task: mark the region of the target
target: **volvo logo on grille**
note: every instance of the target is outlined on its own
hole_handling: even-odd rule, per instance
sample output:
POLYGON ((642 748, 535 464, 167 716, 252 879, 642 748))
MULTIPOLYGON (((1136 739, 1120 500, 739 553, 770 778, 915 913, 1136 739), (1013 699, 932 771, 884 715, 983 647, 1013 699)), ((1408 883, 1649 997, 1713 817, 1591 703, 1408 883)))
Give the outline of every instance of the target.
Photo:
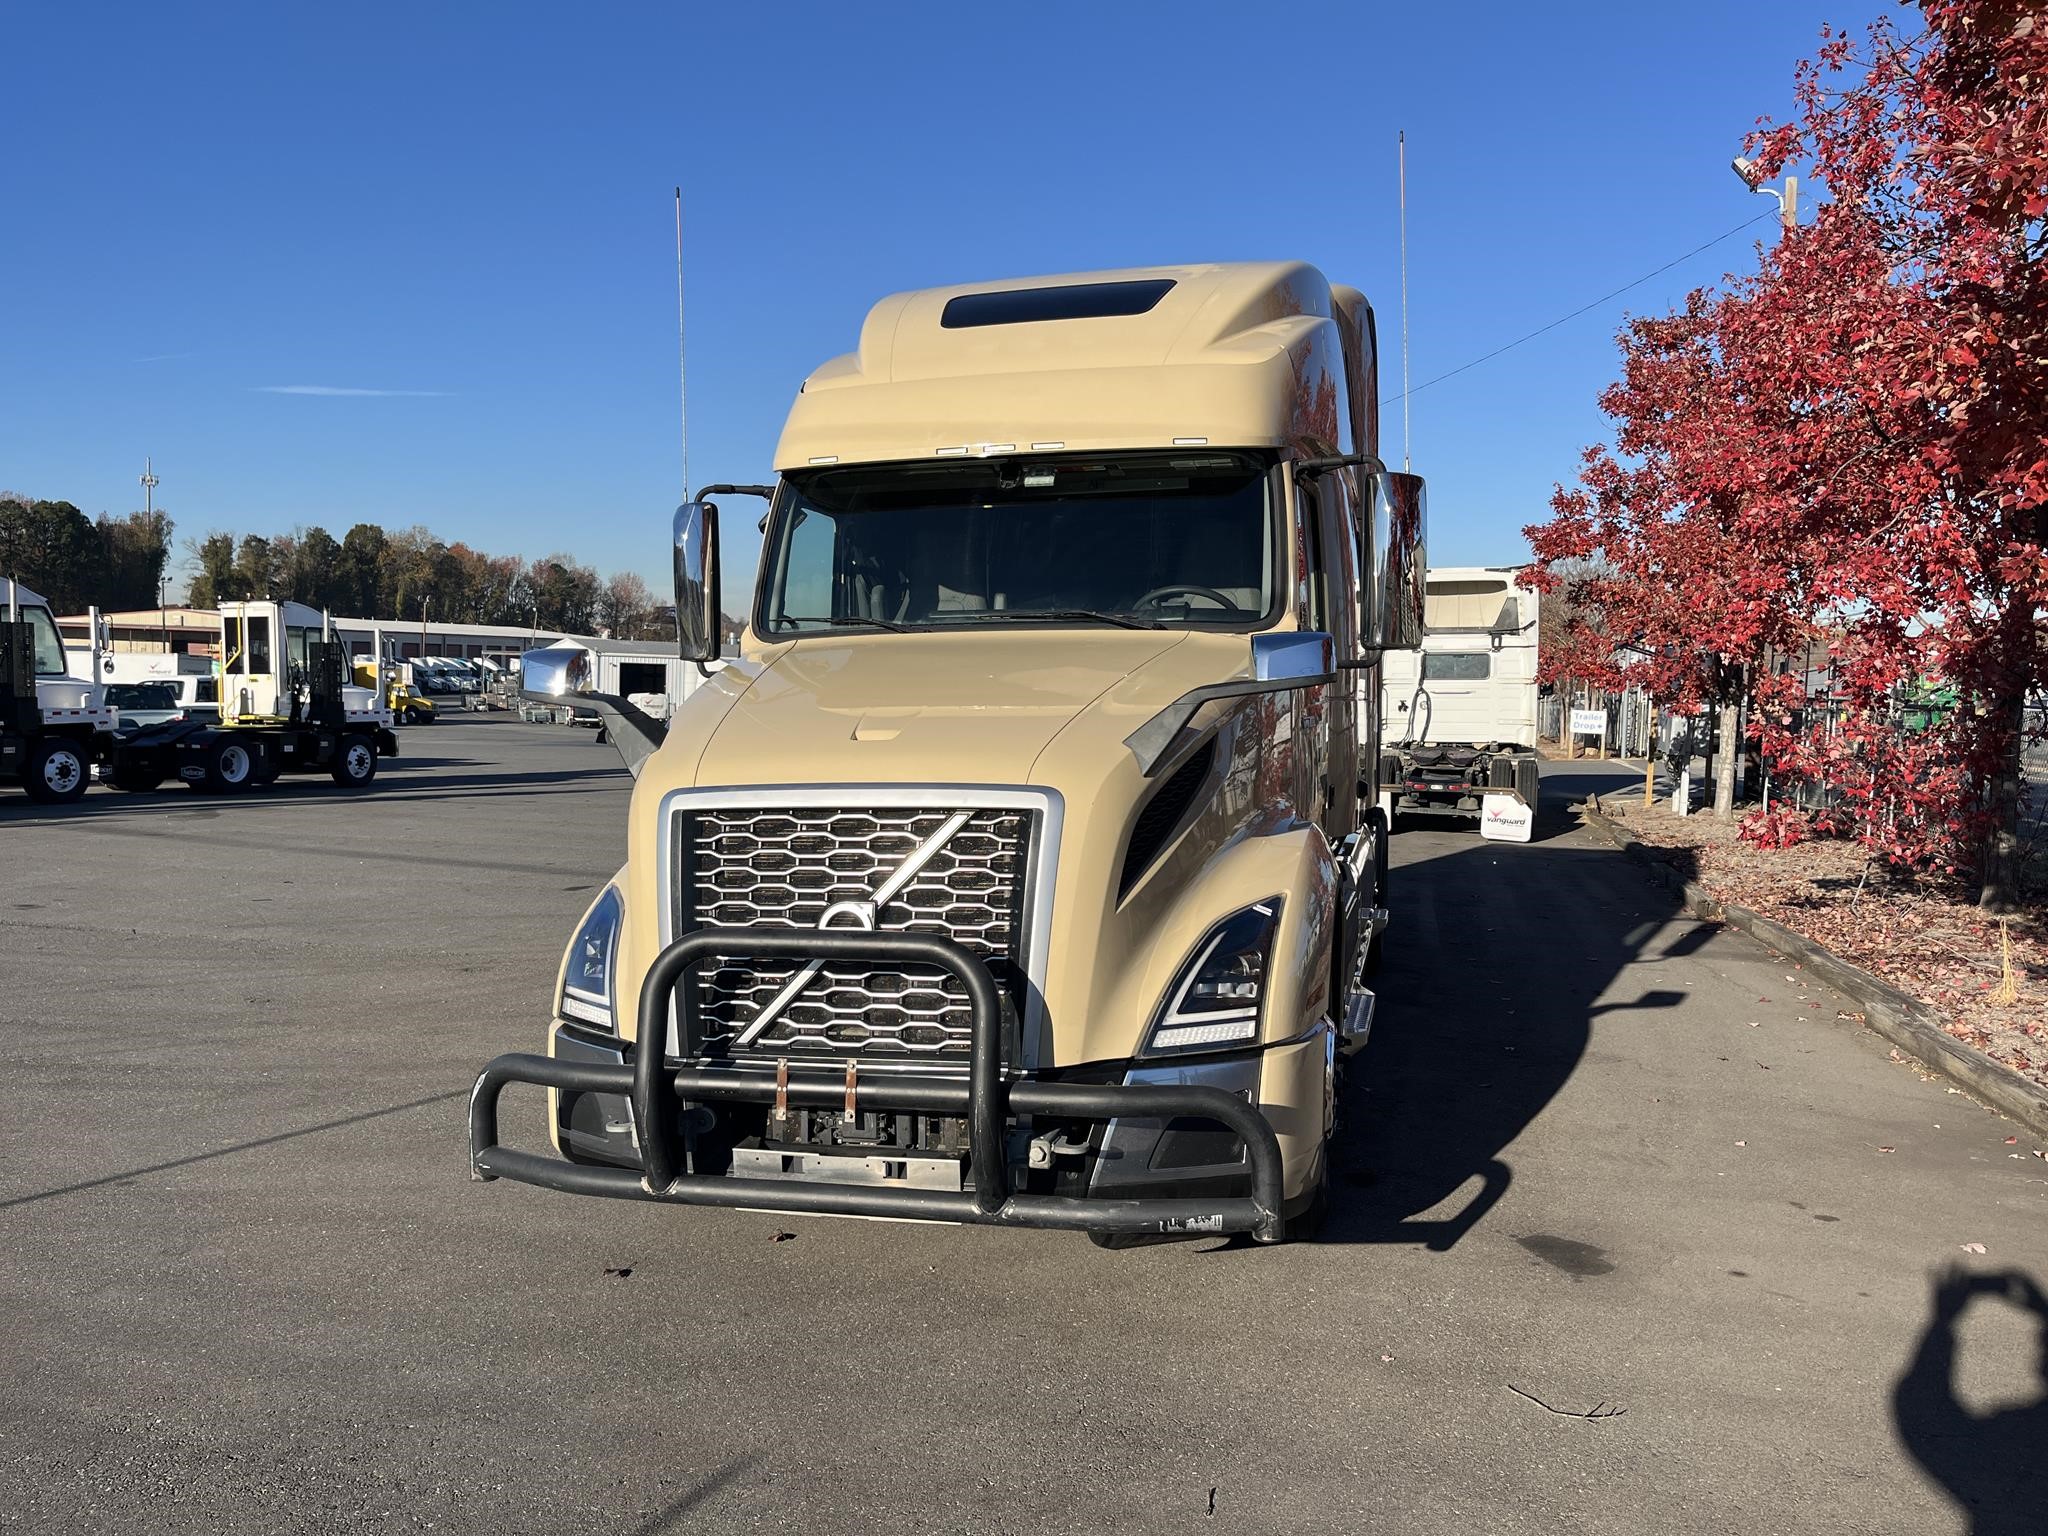
MULTIPOLYGON (((877 926, 882 912, 970 820, 974 812, 965 810, 953 812, 929 838, 910 852, 865 900, 841 900, 828 906, 815 926, 819 929, 856 928, 872 932, 877 926)), ((734 1045, 745 1046, 757 1039, 822 972, 823 962, 815 960, 805 962, 781 989, 736 1035, 734 1045)))

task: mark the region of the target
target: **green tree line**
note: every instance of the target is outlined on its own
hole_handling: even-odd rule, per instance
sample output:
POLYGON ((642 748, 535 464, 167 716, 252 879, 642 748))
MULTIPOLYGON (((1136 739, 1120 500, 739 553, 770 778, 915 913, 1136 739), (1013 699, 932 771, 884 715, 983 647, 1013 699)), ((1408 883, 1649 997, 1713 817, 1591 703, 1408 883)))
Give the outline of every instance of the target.
MULTIPOLYGON (((489 555, 460 542, 446 543, 421 526, 393 532, 364 521, 337 538, 319 526, 271 535, 213 532, 184 544, 193 571, 183 599, 195 607, 214 607, 224 600, 259 598, 299 601, 339 615, 528 627, 646 639, 673 638, 675 616, 638 575, 627 571, 607 577, 561 552, 530 562, 516 556, 489 555)), ((0 570, 44 595, 59 613, 155 607, 170 557, 172 521, 163 511, 90 519, 71 503, 0 493, 0 570)))
POLYGON ((169 560, 172 522, 162 511, 92 519, 69 501, 37 499, 15 493, 0 492, 0 576, 12 577, 47 598, 58 613, 78 612, 93 604, 110 609, 151 607, 159 601, 159 583, 169 560))

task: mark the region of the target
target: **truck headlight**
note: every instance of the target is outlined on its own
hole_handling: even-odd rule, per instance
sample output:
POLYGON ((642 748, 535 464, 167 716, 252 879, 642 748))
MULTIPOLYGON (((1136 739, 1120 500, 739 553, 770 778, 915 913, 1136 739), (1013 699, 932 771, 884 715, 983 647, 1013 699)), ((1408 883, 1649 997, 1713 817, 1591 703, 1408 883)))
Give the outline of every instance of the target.
POLYGON ((615 1031, 613 973, 623 906, 617 887, 608 885, 584 918, 568 950, 559 1009, 563 1016, 615 1031))
POLYGON ((1269 978, 1270 955, 1280 918, 1282 898, 1275 896, 1234 913, 1209 931, 1175 981, 1152 1028, 1143 1055, 1206 1049, 1256 1038, 1269 978))

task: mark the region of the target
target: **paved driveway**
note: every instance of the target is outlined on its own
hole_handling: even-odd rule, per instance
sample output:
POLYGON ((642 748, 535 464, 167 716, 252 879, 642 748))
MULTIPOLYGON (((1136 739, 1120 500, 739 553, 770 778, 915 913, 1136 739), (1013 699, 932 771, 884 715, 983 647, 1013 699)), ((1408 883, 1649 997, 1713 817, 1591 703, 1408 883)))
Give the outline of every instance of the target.
POLYGON ((1675 915, 1667 897, 1561 813, 1602 768, 1556 764, 1538 843, 1490 846, 1461 831, 1403 833, 1385 1011, 1353 1085, 1346 1180, 1325 1242, 1268 1250, 1209 1242, 1105 1254, 1076 1237, 636 1208, 465 1180, 461 1123, 469 1074, 494 1051, 536 1045, 567 928, 620 858, 627 781, 583 734, 497 722, 435 726, 376 794, 354 802, 311 787, 234 804, 92 795, 74 818, 0 805, 0 1057, 9 1087, 0 1150, 0 1528, 42 1531, 1511 1532, 2039 1532, 2048 1435, 2037 1316, 2007 1274, 2048 1276, 2048 1167, 2007 1123, 1918 1075, 1749 941, 1675 915), (1957 1325, 1942 1322, 1932 1278, 1956 1262, 1992 1279, 1951 1289, 1957 1325))

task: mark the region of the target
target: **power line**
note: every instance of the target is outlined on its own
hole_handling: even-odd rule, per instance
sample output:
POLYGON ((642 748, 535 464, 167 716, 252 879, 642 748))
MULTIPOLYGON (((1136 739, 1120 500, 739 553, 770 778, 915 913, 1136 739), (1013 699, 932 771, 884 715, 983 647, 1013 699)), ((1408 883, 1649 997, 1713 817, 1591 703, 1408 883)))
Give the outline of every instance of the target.
POLYGON ((1752 217, 1684 254, 1551 322, 1479 357, 1404 391, 1393 399, 1404 399, 1504 354, 1618 297, 1742 232, 1763 219, 1777 217, 1776 212, 1765 212, 1752 217))

